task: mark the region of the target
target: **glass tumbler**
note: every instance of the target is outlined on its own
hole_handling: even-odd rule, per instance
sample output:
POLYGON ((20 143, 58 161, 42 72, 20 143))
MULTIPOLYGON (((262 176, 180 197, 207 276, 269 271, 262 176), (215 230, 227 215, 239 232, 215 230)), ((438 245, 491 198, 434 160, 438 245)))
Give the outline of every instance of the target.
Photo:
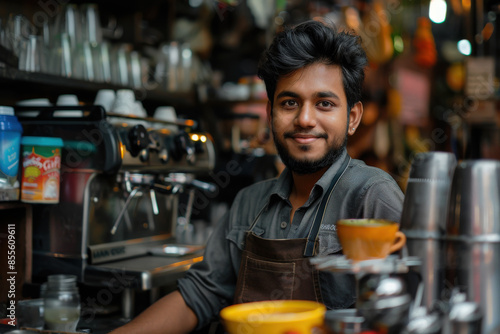
POLYGON ((46 329, 50 330, 70 332, 75 332, 80 316, 80 298, 76 282, 76 275, 49 275, 47 283, 47 289, 44 295, 44 316, 46 329))

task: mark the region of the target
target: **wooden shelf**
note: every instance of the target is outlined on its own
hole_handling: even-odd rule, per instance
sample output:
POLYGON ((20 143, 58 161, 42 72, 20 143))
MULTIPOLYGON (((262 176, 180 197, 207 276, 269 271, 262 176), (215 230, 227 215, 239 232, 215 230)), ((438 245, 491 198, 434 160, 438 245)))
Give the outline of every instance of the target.
POLYGON ((235 100, 225 99, 215 98, 217 99, 210 99, 205 102, 209 106, 215 107, 226 106, 230 106, 238 104, 265 104, 269 101, 266 99, 256 99, 252 98, 244 100, 240 100, 236 99, 235 100))
MULTIPOLYGON (((0 94, 1 104, 8 105, 13 105, 17 102, 24 99, 43 98, 49 98, 53 103, 60 94, 75 94, 83 103, 93 103, 98 90, 103 89, 131 89, 133 88, 118 85, 87 81, 78 79, 62 77, 44 73, 20 71, 14 68, 5 67, 0 69, 0 94)), ((137 99, 152 105, 170 105, 176 107, 192 107, 196 106, 198 100, 195 91, 183 92, 168 92, 157 88, 152 90, 140 89, 134 89, 137 99)))

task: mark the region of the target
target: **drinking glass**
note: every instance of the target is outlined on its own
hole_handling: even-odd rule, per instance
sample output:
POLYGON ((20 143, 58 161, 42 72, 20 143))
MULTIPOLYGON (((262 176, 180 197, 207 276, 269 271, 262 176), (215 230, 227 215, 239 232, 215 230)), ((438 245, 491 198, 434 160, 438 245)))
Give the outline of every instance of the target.
POLYGON ((22 70, 32 72, 45 72, 46 68, 45 59, 45 53, 43 41, 42 36, 30 35, 27 39, 22 41, 20 53, 19 58, 19 69, 22 70))
POLYGON ((193 83, 193 74, 192 70, 193 66, 193 54, 189 44, 184 42, 180 47, 179 53, 180 55, 179 78, 180 82, 179 87, 181 91, 189 91, 193 83))
POLYGON ((130 49, 128 45, 123 44, 116 47, 112 50, 111 63, 111 82, 118 85, 127 86, 129 85, 129 59, 130 49))
POLYGON ((110 52, 110 47, 108 42, 104 41, 100 43, 95 45, 91 44, 93 64, 94 66, 94 75, 95 81, 99 82, 103 82, 110 83, 112 77, 111 73, 110 52))
POLYGON ((54 24, 51 32, 52 38, 57 40, 59 36, 63 34, 67 34, 69 38, 71 49, 73 50, 83 41, 82 34, 82 25, 81 16, 77 6, 71 3, 64 5, 60 13, 56 16, 54 24))
POLYGON ((7 22, 6 31, 5 42, 7 46, 15 55, 19 57, 21 52, 22 48, 23 41, 27 40, 30 35, 36 35, 37 31, 36 27, 32 25, 28 19, 24 16, 19 14, 10 14, 7 22))
POLYGON ((91 45, 88 41, 84 41, 75 47, 77 48, 74 50, 73 65, 74 71, 75 69, 74 77, 77 78, 89 81, 94 81, 95 78, 94 73, 93 54, 92 50, 91 45))
POLYGON ((74 75, 72 57, 70 39, 69 35, 66 33, 62 33, 54 39, 49 51, 49 64, 48 69, 49 73, 56 75, 67 77, 71 77, 74 75))
POLYGON ((88 41, 92 47, 102 42, 102 30, 97 4, 87 3, 81 5, 80 9, 82 17, 83 40, 88 41))
POLYGON ((167 91, 174 92, 179 90, 180 66, 180 48, 178 42, 174 41, 169 44, 167 62, 167 91))
POLYGON ((142 74, 141 61, 139 53, 137 51, 133 51, 129 53, 130 61, 130 86, 137 89, 142 87, 142 74))

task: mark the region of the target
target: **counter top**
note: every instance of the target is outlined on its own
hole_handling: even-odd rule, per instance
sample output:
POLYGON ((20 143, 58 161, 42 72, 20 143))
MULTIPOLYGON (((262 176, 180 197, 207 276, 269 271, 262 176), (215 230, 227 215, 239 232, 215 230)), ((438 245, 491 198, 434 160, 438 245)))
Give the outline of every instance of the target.
POLYGON ((203 248, 201 250, 193 254, 182 256, 170 257, 151 255, 153 256, 145 256, 102 264, 90 265, 85 268, 84 281, 88 285, 106 286, 113 283, 116 278, 117 273, 126 278, 126 282, 120 280, 122 284, 127 284, 127 288, 139 289, 144 291, 157 287, 174 283, 178 278, 182 277, 192 264, 199 262, 203 259, 203 248))
MULTIPOLYGON (((80 320, 77 328, 79 331, 75 333, 78 333, 107 334, 112 330, 126 324, 129 320, 121 318, 118 314, 113 316, 97 317, 90 322, 85 320, 80 320)), ((7 325, 0 324, 0 333, 2 334, 7 333, 18 328, 7 325)), ((56 333, 48 330, 36 330, 37 333, 43 334, 47 334, 56 333)))

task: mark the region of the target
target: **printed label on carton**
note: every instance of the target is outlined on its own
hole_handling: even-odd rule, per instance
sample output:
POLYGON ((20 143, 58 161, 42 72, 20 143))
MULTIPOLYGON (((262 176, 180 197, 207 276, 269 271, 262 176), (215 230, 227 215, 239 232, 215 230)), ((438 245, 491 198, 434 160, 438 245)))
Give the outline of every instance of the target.
POLYGON ((59 199, 60 165, 61 165, 60 148, 28 147, 23 154, 23 172, 22 177, 21 200, 25 202, 52 203, 57 203, 59 199))

